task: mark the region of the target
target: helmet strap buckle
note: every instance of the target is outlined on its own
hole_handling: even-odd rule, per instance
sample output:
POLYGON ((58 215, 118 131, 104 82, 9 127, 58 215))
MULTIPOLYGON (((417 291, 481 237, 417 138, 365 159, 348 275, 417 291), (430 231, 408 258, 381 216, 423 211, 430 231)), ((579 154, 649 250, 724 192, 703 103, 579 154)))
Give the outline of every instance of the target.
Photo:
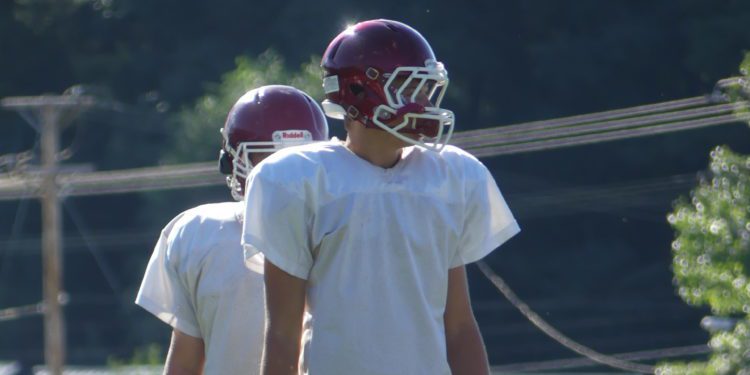
POLYGON ((350 105, 347 109, 347 115, 354 119, 356 119, 359 115, 360 113, 358 109, 352 105, 350 105))
POLYGON ((370 67, 368 67, 365 73, 366 76, 371 80, 375 80, 379 77, 379 73, 377 69, 370 67))

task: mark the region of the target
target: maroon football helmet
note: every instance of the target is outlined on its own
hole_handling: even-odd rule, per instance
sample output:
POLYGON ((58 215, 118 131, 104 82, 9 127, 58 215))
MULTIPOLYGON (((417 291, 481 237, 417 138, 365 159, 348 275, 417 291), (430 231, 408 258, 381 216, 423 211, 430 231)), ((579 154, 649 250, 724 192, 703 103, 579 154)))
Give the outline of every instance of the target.
POLYGON ((235 200, 243 200, 245 180, 253 166, 250 157, 250 153, 271 153, 285 147, 318 141, 328 140, 328 126, 324 115, 317 103, 305 93, 293 87, 278 85, 258 87, 249 91, 239 98, 228 114, 225 125, 221 130, 223 141, 219 166, 221 172, 227 175, 227 183, 235 200))
POLYGON ((361 22, 347 28, 330 43, 324 54, 321 64, 324 71, 323 87, 327 98, 322 104, 324 110, 329 117, 340 119, 349 118, 363 123, 366 127, 384 130, 409 143, 423 146, 438 151, 450 140, 454 126, 454 114, 450 110, 439 108, 449 81, 444 65, 437 61, 429 43, 415 30, 409 26, 395 21, 380 19, 361 22), (408 135, 419 135, 418 139, 408 135))

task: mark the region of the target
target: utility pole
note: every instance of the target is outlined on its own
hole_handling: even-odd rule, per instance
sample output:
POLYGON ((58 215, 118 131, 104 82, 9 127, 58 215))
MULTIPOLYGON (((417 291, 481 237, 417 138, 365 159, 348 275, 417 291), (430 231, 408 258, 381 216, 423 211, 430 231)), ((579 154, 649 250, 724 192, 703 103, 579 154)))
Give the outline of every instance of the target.
POLYGON ((57 195, 58 187, 56 183, 60 132, 58 121, 60 117, 60 107, 44 106, 42 110, 41 147, 41 155, 43 174, 41 191, 42 195, 42 244, 43 282, 43 297, 46 309, 44 317, 45 335, 45 360, 49 369, 52 374, 62 374, 66 354, 65 339, 65 325, 63 312, 60 304, 62 295, 63 267, 61 259, 61 237, 62 227, 61 206, 57 195))
POLYGON ((62 375, 66 354, 66 334, 64 317, 62 306, 66 301, 63 285, 62 239, 62 223, 61 206, 57 176, 59 172, 60 133, 62 128, 81 110, 94 104, 93 97, 63 95, 59 96, 18 97, 3 99, 0 103, 2 107, 15 110, 28 116, 23 117, 40 133, 41 143, 42 180, 39 187, 42 211, 42 247, 45 360, 48 371, 54 375, 62 375))

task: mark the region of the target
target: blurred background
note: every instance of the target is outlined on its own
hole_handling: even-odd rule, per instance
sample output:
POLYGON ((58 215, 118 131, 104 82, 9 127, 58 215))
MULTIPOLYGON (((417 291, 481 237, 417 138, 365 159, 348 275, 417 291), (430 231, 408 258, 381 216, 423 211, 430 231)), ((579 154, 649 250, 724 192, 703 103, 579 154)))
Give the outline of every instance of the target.
MULTIPOLYGON (((419 29, 449 71, 451 80, 443 106, 456 112, 458 132, 637 106, 713 94, 719 80, 739 75, 739 66, 750 44, 750 2, 737 0, 561 1, 548 0, 464 1, 269 1, 15 0, 0 2, 0 98, 47 94, 94 97, 103 105, 68 115, 70 124, 61 132, 62 166, 101 171, 216 161, 221 139, 218 131, 230 106, 243 91, 265 83, 293 83, 321 100, 319 58, 330 40, 348 24, 371 18, 392 18, 419 29)), ((719 144, 739 153, 750 153, 750 131, 746 123, 736 122, 678 132, 481 158, 492 172, 522 228, 522 233, 486 258, 486 262, 544 319, 574 340, 604 353, 626 353, 706 344, 710 335, 698 325, 709 309, 689 306, 679 298, 673 280, 671 244, 676 235, 666 218, 678 196, 687 196, 709 164, 709 152, 719 144)), ((199 204, 231 200, 228 189, 220 183, 202 187, 66 197, 62 203, 64 284, 66 294, 67 364, 102 366, 163 360, 171 329, 133 303, 146 264, 162 227, 179 212, 199 204)), ((36 304, 42 300, 41 213, 38 199, 18 193, 0 200, 0 309, 36 304)), ((476 267, 468 267, 473 301, 492 365, 503 366, 579 357, 545 335, 504 299, 476 267)), ((23 177, 39 166, 39 135, 30 124, 34 113, 0 110, 0 178, 23 177)), ((44 363, 43 320, 39 314, 0 321, 0 361, 30 366, 44 363)), ((342 124, 330 119, 332 134, 343 135, 342 124)), ((580 371, 616 371, 602 367, 587 367, 580 371)))

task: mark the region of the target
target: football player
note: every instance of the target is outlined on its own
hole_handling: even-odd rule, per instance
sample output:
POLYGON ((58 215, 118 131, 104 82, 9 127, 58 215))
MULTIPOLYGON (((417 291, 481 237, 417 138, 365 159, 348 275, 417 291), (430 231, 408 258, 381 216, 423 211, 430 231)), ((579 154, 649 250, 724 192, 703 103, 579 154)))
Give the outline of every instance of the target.
MULTIPOLYGON (((148 265, 135 302, 173 328, 165 369, 166 374, 252 374, 259 372, 264 330, 263 255, 250 257, 243 266, 240 239, 245 207, 241 202, 226 202, 198 206, 179 214, 163 230, 148 265)), ((223 141, 219 162, 220 173, 228 175, 227 180, 232 196, 238 201, 243 198, 245 179, 252 168, 273 152, 282 148, 328 139, 328 127, 324 115, 317 103, 306 94, 294 87, 274 85, 257 88, 244 94, 230 110, 221 132, 223 141)))
POLYGON ((298 370, 306 374, 426 374, 489 374, 487 354, 471 308, 464 265, 481 259, 520 230, 488 169, 469 153, 447 144, 456 123, 452 112, 440 106, 449 81, 445 67, 436 58, 430 45, 416 30, 400 22, 380 19, 358 23, 341 32, 329 45, 322 60, 324 90, 327 98, 322 106, 329 117, 344 120, 347 138, 278 151, 252 172, 248 179, 243 242, 248 261, 258 252, 264 253, 267 314, 263 374, 296 374, 298 370), (312 319, 302 324, 306 304, 312 319))

